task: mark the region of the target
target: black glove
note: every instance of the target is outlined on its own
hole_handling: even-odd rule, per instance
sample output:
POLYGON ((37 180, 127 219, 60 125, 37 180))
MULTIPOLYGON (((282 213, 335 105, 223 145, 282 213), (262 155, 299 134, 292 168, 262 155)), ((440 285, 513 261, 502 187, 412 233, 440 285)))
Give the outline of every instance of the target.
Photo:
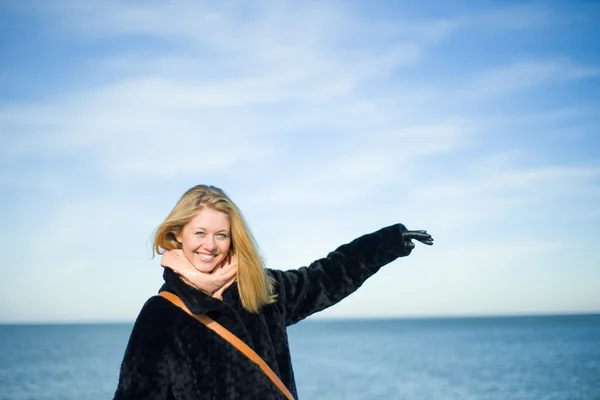
POLYGON ((424 244, 429 245, 433 245, 433 239, 430 234, 428 234, 426 230, 408 230, 402 225, 402 237, 404 241, 406 247, 409 251, 414 249, 415 245, 412 241, 412 239, 416 240, 424 244))

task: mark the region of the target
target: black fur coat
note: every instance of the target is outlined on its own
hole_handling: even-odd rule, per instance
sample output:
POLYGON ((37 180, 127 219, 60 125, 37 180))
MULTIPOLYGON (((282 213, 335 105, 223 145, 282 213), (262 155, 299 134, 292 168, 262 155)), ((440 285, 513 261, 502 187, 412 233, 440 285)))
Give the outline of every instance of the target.
MULTIPOLYGON (((280 378, 297 399, 297 393, 292 366, 286 327, 299 321, 338 302, 353 292, 384 265, 411 252, 402 239, 403 225, 397 224, 363 236, 336 249, 325 258, 313 262, 310 266, 288 271, 269 270, 276 282, 277 301, 263 308, 260 313, 249 313, 242 308, 236 285, 231 286, 223 293, 223 301, 210 297, 186 284, 172 270, 165 268, 164 275, 165 283, 161 289, 177 294, 195 314, 205 313, 228 329, 258 353, 280 378)), ((156 296, 149 299, 143 307, 134 325, 123 360, 114 400, 150 400, 251 399, 264 400, 285 398, 257 366, 226 341, 164 298, 156 296)))

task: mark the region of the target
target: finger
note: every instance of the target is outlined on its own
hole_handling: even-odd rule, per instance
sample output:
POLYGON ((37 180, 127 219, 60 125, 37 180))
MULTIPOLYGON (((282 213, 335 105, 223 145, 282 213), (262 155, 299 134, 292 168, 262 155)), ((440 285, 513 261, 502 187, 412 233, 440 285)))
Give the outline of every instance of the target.
POLYGON ((418 233, 427 234, 427 231, 425 230, 406 230, 405 233, 418 233))
POLYGON ((414 249, 415 245, 412 241, 408 240, 405 240, 405 244, 406 248, 411 250, 414 249))
POLYGON ((432 236, 428 235, 424 236, 420 236, 415 238, 415 239, 423 241, 432 241, 434 240, 432 236))
POLYGON ((231 254, 228 257, 228 261, 227 266, 235 266, 237 265, 235 256, 231 254))
POLYGON ((430 240, 432 236, 426 233, 413 232, 415 231, 411 232, 408 232, 404 234, 404 237, 410 239, 415 239, 421 241, 426 240, 430 240))
POLYGON ((226 281, 228 281, 237 275, 237 269, 234 268, 229 271, 225 272, 222 276, 222 278, 226 281))
POLYGON ((220 270, 226 267, 230 262, 230 256, 228 253, 228 255, 224 257, 224 258, 218 266, 219 267, 214 269, 216 270, 220 270))
POLYGON ((428 235, 420 235, 413 238, 414 239, 422 241, 432 241, 434 240, 432 236, 428 235))
POLYGON ((231 271, 235 271, 237 268, 235 264, 228 264, 224 266, 216 271, 219 275, 221 275, 229 273, 231 271))
POLYGON ((418 240, 422 243, 428 245, 433 245, 433 239, 430 239, 426 240, 418 240))
POLYGON ((219 271, 214 274, 218 278, 219 282, 223 283, 233 278, 237 273, 237 268, 231 268, 227 267, 229 268, 219 270, 219 271))

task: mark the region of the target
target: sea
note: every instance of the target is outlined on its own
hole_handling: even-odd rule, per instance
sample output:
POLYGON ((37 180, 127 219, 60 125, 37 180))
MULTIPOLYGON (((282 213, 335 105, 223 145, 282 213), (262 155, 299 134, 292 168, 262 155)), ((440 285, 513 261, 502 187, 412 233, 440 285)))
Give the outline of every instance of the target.
MULTIPOLYGON (((600 315, 564 315, 556 316, 329 320, 309 319, 289 328, 290 343, 300 399, 352 399, 543 400, 600 400, 600 315)), ((119 369, 132 324, 76 324, 38 325, 0 325, 0 400, 99 400, 112 399, 117 383, 119 369)))

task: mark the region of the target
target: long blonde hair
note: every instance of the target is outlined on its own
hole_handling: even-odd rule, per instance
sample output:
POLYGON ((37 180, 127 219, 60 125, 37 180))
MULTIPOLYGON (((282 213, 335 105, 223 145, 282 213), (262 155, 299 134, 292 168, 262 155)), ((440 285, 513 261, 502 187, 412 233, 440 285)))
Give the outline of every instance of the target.
POLYGON ((241 212, 222 189, 213 186, 197 185, 185 192, 163 223, 157 227, 154 235, 153 248, 153 254, 161 254, 168 250, 181 249, 181 245, 175 237, 182 232, 183 227, 193 219, 197 212, 206 207, 225 213, 228 217, 231 225, 231 245, 230 252, 237 257, 237 272, 238 290, 243 307, 250 312, 256 313, 265 305, 274 302, 276 297, 273 290, 273 278, 267 274, 260 256, 257 245, 246 223, 241 212))

